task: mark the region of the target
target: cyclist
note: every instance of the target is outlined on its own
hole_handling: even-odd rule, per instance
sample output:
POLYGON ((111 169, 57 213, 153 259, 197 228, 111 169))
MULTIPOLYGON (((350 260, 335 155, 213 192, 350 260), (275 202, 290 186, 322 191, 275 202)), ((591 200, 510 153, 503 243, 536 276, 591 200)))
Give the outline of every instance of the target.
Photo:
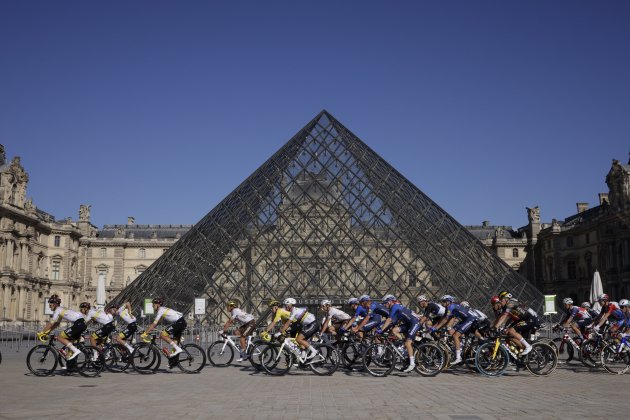
MULTIPOLYGON (((271 300, 268 304, 272 312, 273 318, 272 322, 268 325, 264 332, 268 333, 273 330, 278 322, 282 320, 282 325, 290 319, 291 313, 280 306, 280 302, 276 300, 271 300)), ((296 326, 292 326, 292 327, 289 331, 289 336, 294 336, 296 332, 296 326)))
POLYGON ((47 335, 54 329, 58 327, 63 320, 73 323, 70 327, 63 331, 59 335, 57 339, 73 353, 66 360, 71 360, 77 357, 82 352, 74 346, 73 341, 78 340, 87 327, 85 321, 85 317, 89 308, 89 303, 87 307, 82 304, 80 306, 80 313, 60 306, 61 300, 57 294, 53 294, 48 300, 49 306, 53 313, 51 321, 47 323, 43 330, 37 334, 39 338, 47 335))
POLYGON ((563 301, 565 312, 565 316, 558 324, 565 328, 570 327, 580 339, 583 339, 583 334, 586 328, 587 327, 592 324, 593 320, 588 312, 585 308, 574 306, 572 298, 565 298, 563 301))
POLYGON ((340 328, 340 332, 344 333, 352 328, 355 323, 360 322, 363 318, 365 311, 360 305, 359 298, 352 297, 348 299, 347 303, 351 308, 354 312, 354 315, 340 328))
POLYGON ((625 320, 625 330, 621 330, 622 333, 630 333, 630 301, 627 299, 622 299, 619 303, 621 309, 626 319, 625 320))
POLYGON ((463 301, 459 304, 468 310, 476 319, 470 329, 479 338, 483 338, 485 334, 490 327, 491 323, 487 316, 481 310, 471 308, 468 301, 463 301))
POLYGON ((419 320, 420 324, 429 327, 438 322, 446 313, 445 307, 435 302, 430 302, 426 295, 421 295, 417 297, 417 301, 420 309, 423 313, 419 320))
POLYGON ((446 314, 434 328, 439 328, 446 325, 448 333, 453 337, 456 357, 452 364, 455 365, 462 362, 461 353, 461 342, 460 337, 468 332, 471 328, 473 324, 477 319, 474 315, 469 312, 467 308, 459 304, 455 303, 455 298, 450 295, 444 295, 441 299, 441 304, 446 308, 446 314))
POLYGON ((531 309, 521 304, 515 299, 511 293, 504 291, 497 296, 492 297, 491 301, 496 318, 493 327, 497 329, 502 328, 507 322, 507 330, 508 336, 512 338, 513 343, 520 348, 524 348, 521 354, 526 355, 532 350, 531 346, 522 335, 538 327, 540 324, 537 313, 531 309))
POLYGON ((339 331, 346 321, 347 321, 352 317, 340 309, 339 309, 332 306, 332 301, 325 299, 321 303, 321 308, 325 315, 320 332, 322 334, 328 331, 331 335, 337 335, 337 331, 339 331))
POLYGON ((591 307, 591 303, 589 302, 584 302, 579 305, 583 308, 587 310, 592 319, 594 319, 598 317, 600 312, 591 307))
POLYGON ((137 330, 136 317, 132 313, 130 302, 125 302, 122 307, 114 304, 109 307, 114 311, 114 315, 118 315, 126 324, 125 330, 121 332, 116 336, 116 340, 119 344, 123 345, 128 349, 131 354, 134 350, 127 340, 131 338, 137 330))
POLYGON ((240 345, 240 358, 236 361, 241 362, 247 360, 248 356, 246 350, 247 345, 246 342, 247 337, 251 335, 255 329, 256 323, 254 316, 240 309, 235 301, 229 301, 227 304, 227 309, 231 316, 225 324, 222 331, 218 331, 220 335, 223 335, 230 325, 236 321, 240 322, 241 326, 234 332, 239 337, 240 345))
POLYGON ((308 341, 318 330, 315 316, 308 312, 306 308, 301 308, 295 307, 296 303, 296 300, 292 298, 286 298, 283 302, 285 309, 291 313, 289 320, 287 320, 281 329, 280 334, 284 334, 290 328, 292 324, 298 325, 298 334, 295 340, 302 349, 302 358, 311 359, 319 353, 308 341), (308 350, 308 354, 306 354, 306 350, 308 350))
POLYGON ((412 313, 410 309, 405 307, 397 301, 396 297, 390 294, 383 297, 384 306, 388 311, 388 317, 383 324, 377 331, 378 335, 392 327, 398 327, 399 333, 404 335, 404 344, 408 354, 409 364, 402 372, 410 372, 414 370, 415 366, 415 360, 413 356, 413 348, 412 344, 420 327, 418 320, 412 313))
POLYGON ((164 298, 158 297, 152 300, 153 309, 156 313, 155 319, 149 327, 141 336, 143 339, 147 338, 150 332, 157 327, 158 323, 163 319, 171 324, 160 333, 160 337, 169 344, 175 350, 167 357, 171 358, 177 355, 183 351, 177 342, 181 336, 187 325, 182 313, 163 306, 164 302, 164 298), (172 334, 173 339, 170 338, 172 334))
MULTIPOLYGON (((100 325, 99 329, 93 332, 90 336, 91 345, 96 348, 101 343, 115 330, 115 326, 111 307, 106 310, 99 310, 95 308, 90 308, 89 302, 84 302, 80 305, 84 305, 90 309, 86 316, 87 323, 92 322, 100 325)), ((92 359, 95 361, 98 357, 98 354, 95 349, 92 359)))
MULTIPOLYGON (((369 332, 376 327, 382 325, 383 322, 382 317, 389 317, 389 310, 382 304, 372 301, 372 298, 368 295, 362 295, 359 299, 361 310, 357 309, 357 313, 360 313, 363 319, 359 324, 352 329, 353 332, 361 331, 361 333, 369 332)), ((391 294, 386 296, 392 296, 391 294)))
POLYGON ((608 320, 610 321, 611 325, 610 331, 616 331, 625 324, 625 317, 618 303, 610 300, 608 294, 602 294, 598 296, 598 301, 602 307, 599 315, 594 322, 594 327, 595 331, 599 331, 600 327, 608 320))

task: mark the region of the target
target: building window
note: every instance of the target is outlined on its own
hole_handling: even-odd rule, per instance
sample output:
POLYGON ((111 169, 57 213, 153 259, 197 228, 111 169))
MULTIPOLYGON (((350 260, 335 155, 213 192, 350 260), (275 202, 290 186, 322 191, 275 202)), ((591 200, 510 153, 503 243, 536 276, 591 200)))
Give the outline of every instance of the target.
POLYGON ((573 237, 570 236, 566 238, 566 246, 569 247, 573 247, 573 237))
POLYGON ((576 279, 577 277, 576 272, 577 274, 576 266, 576 262, 572 260, 567 262, 567 278, 571 280, 576 279))
POLYGON ((100 257, 102 258, 106 258, 107 256, 107 248, 100 248, 100 257))
POLYGON ((139 258, 146 258, 146 250, 144 248, 140 248, 139 251, 138 256, 139 254, 139 258))
POLYGON ((54 245, 55 247, 59 247, 61 243, 61 237, 58 235, 57 234, 54 238, 54 245))
POLYGON ((518 258, 519 256, 519 252, 517 248, 514 248, 512 251, 512 257, 514 258, 518 258))
POLYGON ((586 244, 590 244, 590 233, 586 233, 586 235, 585 240, 586 244))
POLYGON ((52 261, 52 279, 55 280, 59 280, 60 276, 61 262, 59 259, 56 259, 52 261))

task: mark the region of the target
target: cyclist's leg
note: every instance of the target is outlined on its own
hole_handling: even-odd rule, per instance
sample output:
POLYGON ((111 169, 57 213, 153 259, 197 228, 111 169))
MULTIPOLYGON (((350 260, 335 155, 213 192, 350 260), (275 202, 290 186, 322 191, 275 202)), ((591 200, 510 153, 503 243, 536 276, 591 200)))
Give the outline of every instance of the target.
POLYGON ((318 327, 317 322, 312 322, 312 323, 304 326, 298 337, 299 338, 298 342, 302 345, 302 348, 309 350, 309 358, 317 354, 317 350, 312 346, 308 340, 318 331, 318 327))

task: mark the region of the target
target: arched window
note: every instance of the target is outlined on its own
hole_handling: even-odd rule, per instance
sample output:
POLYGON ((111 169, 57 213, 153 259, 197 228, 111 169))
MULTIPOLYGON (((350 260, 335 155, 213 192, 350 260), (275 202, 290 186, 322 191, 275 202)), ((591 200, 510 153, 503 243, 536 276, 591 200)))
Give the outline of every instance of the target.
POLYGON ((518 258, 519 256, 519 250, 517 248, 513 248, 512 253, 513 258, 518 258))

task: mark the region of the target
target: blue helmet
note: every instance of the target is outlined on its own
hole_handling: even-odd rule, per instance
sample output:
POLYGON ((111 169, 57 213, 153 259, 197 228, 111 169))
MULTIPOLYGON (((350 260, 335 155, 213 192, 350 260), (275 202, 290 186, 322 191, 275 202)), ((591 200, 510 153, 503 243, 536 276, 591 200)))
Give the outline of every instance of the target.
POLYGON ((387 295, 383 297, 383 302, 388 302, 395 301, 397 300, 395 296, 390 294, 387 295))
POLYGON ((364 302, 370 301, 373 299, 368 295, 367 294, 360 296, 359 301, 359 302, 363 303, 364 302))
POLYGON ((351 305, 354 304, 359 304, 359 300, 356 298, 353 297, 348 299, 347 304, 351 305))
POLYGON ((445 295, 441 297, 441 300, 444 301, 455 302, 456 300, 453 296, 449 295, 445 295))

